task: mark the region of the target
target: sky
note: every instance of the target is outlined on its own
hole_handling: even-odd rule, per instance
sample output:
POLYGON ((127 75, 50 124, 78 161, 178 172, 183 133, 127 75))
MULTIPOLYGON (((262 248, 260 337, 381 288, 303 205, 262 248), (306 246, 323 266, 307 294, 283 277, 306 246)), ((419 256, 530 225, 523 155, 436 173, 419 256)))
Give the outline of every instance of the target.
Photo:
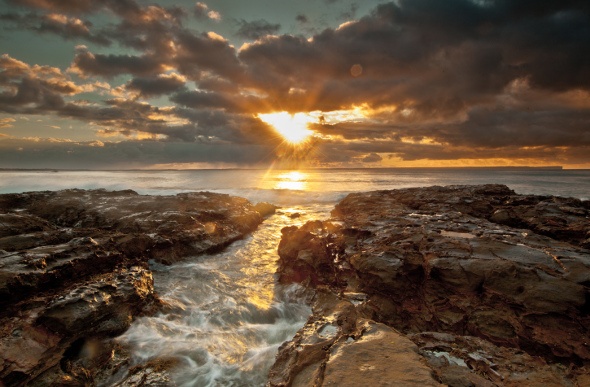
POLYGON ((207 1, 73 0, 0 0, 0 168, 100 169, 370 167, 539 166, 590 168, 590 2, 586 0, 299 0, 211 0, 207 1))

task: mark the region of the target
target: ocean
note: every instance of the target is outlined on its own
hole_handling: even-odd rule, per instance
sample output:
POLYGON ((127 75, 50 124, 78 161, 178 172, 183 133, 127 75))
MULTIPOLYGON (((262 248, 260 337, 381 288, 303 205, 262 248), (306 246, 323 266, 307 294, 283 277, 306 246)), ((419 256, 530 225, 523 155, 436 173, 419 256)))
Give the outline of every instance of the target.
POLYGON ((129 377, 135 367, 161 360, 174 365, 169 373, 175 384, 181 386, 263 386, 280 345, 291 338, 304 324, 310 313, 298 286, 279 286, 275 277, 278 244, 283 226, 299 226, 310 219, 326 219, 335 204, 351 192, 438 185, 499 183, 507 185, 518 193, 567 196, 588 200, 590 196, 590 170, 575 170, 518 168, 488 169, 475 168, 471 169, 344 169, 289 171, 238 170, 128 171, 0 171, 0 193, 11 193, 72 188, 119 190, 132 189, 141 194, 166 195, 190 191, 208 191, 242 196, 253 202, 268 201, 281 207, 250 236, 233 244, 219 254, 191 257, 170 267, 151 262, 157 293, 174 311, 136 319, 128 331, 116 339, 131 349, 129 367, 124 367, 104 384, 113 386, 129 377))
POLYGON ((191 191, 206 191, 227 193, 245 197, 253 201, 300 204, 315 202, 335 202, 350 192, 439 185, 500 183, 507 185, 518 193, 567 196, 588 200, 590 196, 590 170, 564 170, 556 168, 409 168, 405 169, 325 169, 294 171, 278 170, 169 170, 148 171, 144 170, 120 171, 38 171, 0 170, 0 193, 9 193, 76 188, 90 189, 103 188, 110 190, 132 189, 141 194, 163 195, 191 191))

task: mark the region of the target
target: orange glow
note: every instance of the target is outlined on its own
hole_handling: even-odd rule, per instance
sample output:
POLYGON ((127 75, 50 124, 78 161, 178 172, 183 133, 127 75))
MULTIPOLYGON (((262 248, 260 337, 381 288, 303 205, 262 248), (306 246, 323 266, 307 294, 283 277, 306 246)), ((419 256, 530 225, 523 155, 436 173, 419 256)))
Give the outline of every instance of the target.
POLYGON ((306 189, 306 181, 305 183, 306 175, 298 171, 291 171, 291 172, 280 174, 278 177, 279 181, 274 188, 278 189, 282 189, 295 190, 302 191, 306 189))
POLYGON ((289 114, 288 112, 277 112, 279 113, 258 114, 258 118, 270 125, 283 137, 285 141, 294 145, 303 143, 315 133, 307 128, 308 124, 316 121, 316 119, 309 115, 304 113, 289 114))

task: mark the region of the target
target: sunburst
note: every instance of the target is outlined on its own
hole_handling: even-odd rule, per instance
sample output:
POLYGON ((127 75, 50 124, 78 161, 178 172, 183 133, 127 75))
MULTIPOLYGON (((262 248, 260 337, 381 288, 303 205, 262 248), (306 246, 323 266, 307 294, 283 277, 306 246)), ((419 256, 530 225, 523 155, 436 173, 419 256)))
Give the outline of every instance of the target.
POLYGON ((311 137, 315 133, 307 128, 308 124, 318 120, 313 117, 304 113, 289 114, 288 112, 275 112, 277 113, 258 114, 258 116, 261 120, 270 125, 283 137, 285 141, 293 145, 297 145, 303 143, 311 137))

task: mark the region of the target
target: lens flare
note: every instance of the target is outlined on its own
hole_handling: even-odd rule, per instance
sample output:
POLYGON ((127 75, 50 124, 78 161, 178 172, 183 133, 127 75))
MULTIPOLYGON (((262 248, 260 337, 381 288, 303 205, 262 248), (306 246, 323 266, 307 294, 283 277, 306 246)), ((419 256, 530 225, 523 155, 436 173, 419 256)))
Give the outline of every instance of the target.
POLYGON ((270 125, 283 137, 285 141, 294 145, 301 144, 315 133, 307 128, 308 123, 317 122, 317 119, 307 114, 303 113, 290 114, 287 112, 276 112, 278 113, 258 114, 258 118, 270 125))

